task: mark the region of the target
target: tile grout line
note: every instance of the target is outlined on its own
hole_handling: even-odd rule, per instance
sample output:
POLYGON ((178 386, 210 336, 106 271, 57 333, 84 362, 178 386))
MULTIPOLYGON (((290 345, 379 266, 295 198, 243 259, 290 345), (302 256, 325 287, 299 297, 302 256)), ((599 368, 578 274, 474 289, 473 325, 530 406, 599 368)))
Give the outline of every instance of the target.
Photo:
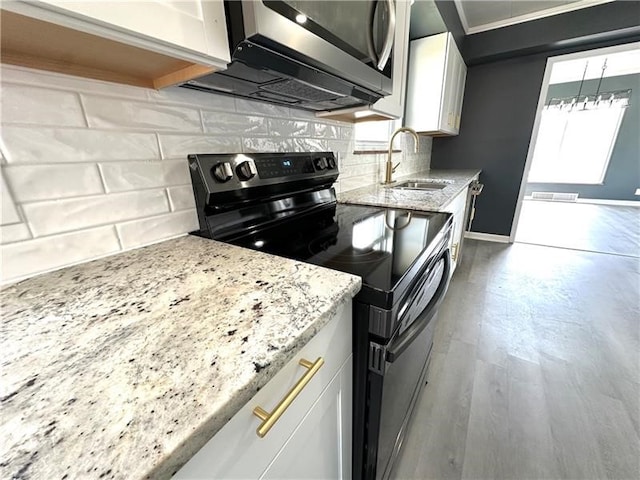
POLYGON ((78 92, 75 92, 75 95, 78 100, 83 117, 84 122, 87 129, 90 129, 89 120, 84 103, 83 96, 84 95, 78 92))

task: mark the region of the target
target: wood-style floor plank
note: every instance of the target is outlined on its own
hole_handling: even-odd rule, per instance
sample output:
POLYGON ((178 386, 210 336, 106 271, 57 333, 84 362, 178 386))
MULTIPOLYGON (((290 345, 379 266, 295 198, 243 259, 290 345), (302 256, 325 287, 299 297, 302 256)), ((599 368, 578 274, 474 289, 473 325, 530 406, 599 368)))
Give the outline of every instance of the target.
POLYGON ((597 252, 640 257, 640 208, 631 206, 619 206, 579 203, 572 203, 531 200, 525 200, 522 206, 515 241, 526 243, 597 252))
POLYGON ((396 474, 396 478, 437 479, 461 479, 465 444, 473 385, 475 362, 475 351, 473 346, 453 339, 447 355, 442 358, 441 373, 436 380, 428 383, 419 401, 413 423, 406 440, 402 457, 417 459, 416 465, 408 465, 408 461, 400 460, 396 474), (458 375, 452 376, 447 371, 453 367, 458 375), (437 388, 430 387, 437 384, 437 388))
POLYGON ((485 478, 490 478, 498 480, 511 478, 506 464, 508 460, 509 431, 507 422, 508 414, 508 390, 506 369, 497 365, 480 361, 476 361, 474 384, 465 448, 462 477, 466 479, 485 478))
POLYGON ((393 475, 397 479, 544 479, 617 480, 640 479, 640 263, 637 258, 525 244, 506 245, 466 240, 462 259, 440 312, 428 384, 418 404, 415 419, 408 432, 402 452, 393 475))

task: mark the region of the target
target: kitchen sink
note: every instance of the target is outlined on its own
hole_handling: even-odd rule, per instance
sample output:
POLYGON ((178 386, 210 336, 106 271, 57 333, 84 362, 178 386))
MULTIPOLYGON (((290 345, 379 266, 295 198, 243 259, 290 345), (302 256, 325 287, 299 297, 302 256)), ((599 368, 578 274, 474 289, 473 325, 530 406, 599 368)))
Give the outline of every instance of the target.
POLYGON ((447 181, 440 181, 418 180, 411 180, 409 181, 405 181, 389 187, 393 189, 408 190, 413 190, 436 191, 441 190, 445 188, 453 182, 447 181))

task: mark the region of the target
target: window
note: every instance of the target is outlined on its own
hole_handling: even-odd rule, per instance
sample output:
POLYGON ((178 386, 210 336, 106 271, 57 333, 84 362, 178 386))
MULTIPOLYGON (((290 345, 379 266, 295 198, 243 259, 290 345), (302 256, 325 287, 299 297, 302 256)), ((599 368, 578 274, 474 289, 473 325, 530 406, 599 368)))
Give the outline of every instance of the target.
POLYGON ((356 123, 354 128, 355 148, 356 151, 386 151, 388 147, 388 142, 394 130, 401 124, 401 120, 389 120, 385 121, 372 121, 356 123))
POLYGON ((609 100, 597 101, 586 99, 582 102, 566 103, 553 101, 543 110, 533 156, 528 182, 543 183, 598 184, 603 182, 606 171, 629 97, 613 97, 609 100))

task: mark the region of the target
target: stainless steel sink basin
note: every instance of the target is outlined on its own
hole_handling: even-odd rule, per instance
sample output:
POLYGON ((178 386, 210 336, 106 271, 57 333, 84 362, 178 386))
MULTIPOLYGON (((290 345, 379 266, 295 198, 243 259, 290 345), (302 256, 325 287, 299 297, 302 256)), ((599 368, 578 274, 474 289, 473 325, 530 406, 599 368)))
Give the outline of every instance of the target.
POLYGON ((393 189, 408 190, 413 190, 436 191, 441 190, 447 187, 451 182, 445 181, 412 180, 408 181, 405 181, 389 187, 393 189))

